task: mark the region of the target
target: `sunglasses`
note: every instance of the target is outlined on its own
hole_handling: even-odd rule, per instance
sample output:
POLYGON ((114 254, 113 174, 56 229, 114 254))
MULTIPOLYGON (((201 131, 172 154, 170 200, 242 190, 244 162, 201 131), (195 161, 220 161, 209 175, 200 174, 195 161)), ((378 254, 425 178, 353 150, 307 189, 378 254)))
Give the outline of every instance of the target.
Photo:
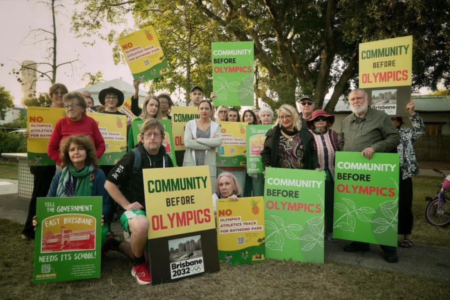
POLYGON ((301 102, 301 105, 306 106, 306 105, 310 106, 314 103, 310 102, 301 102))
POLYGON ((323 121, 328 121, 328 118, 324 117, 318 117, 314 119, 314 122, 323 121))

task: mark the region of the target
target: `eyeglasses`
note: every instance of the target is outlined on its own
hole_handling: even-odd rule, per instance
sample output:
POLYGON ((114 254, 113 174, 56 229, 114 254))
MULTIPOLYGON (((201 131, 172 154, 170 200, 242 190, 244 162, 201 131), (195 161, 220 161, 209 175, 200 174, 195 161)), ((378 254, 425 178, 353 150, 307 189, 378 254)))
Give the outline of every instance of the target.
POLYGON ((283 116, 279 116, 279 119, 283 120, 284 119, 291 119, 292 117, 292 115, 287 115, 283 116))
POLYGON ((106 95, 105 100, 118 100, 118 97, 116 96, 107 96, 106 95))
POLYGON ((314 103, 310 102, 301 102, 301 105, 305 106, 309 105, 307 106, 310 106, 314 103))
POLYGON ((167 105, 170 103, 166 102, 160 101, 160 105, 167 105))
POLYGON ((322 121, 326 121, 329 119, 325 117, 316 117, 318 118, 314 119, 314 122, 322 121))
POLYGON ((221 114, 225 114, 228 112, 225 110, 220 110, 219 113, 221 114))
POLYGON ((150 138, 152 137, 155 138, 160 138, 161 136, 161 134, 159 133, 146 133, 142 135, 146 138, 150 138))
POLYGON ((80 106, 79 104, 72 104, 70 105, 65 105, 64 107, 65 109, 74 108, 80 106))

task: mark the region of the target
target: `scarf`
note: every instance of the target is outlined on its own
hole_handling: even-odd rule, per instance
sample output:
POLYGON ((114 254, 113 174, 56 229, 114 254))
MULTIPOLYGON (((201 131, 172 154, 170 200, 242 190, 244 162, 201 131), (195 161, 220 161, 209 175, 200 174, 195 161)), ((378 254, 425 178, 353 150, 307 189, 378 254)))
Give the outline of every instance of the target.
POLYGON ((60 179, 58 183, 56 197, 81 196, 91 196, 92 194, 91 173, 95 170, 93 165, 88 166, 84 168, 79 171, 76 170, 72 164, 64 168, 61 173, 60 179), (77 179, 75 187, 71 178, 74 177, 77 179))

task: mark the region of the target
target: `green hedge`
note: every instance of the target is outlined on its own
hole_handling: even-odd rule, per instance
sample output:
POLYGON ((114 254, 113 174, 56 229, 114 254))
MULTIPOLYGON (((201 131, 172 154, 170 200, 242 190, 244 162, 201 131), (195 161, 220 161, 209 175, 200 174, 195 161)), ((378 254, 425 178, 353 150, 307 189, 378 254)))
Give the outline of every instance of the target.
POLYGON ((0 132, 0 154, 3 153, 21 153, 27 152, 27 146, 25 137, 21 134, 12 134, 5 132, 0 132))

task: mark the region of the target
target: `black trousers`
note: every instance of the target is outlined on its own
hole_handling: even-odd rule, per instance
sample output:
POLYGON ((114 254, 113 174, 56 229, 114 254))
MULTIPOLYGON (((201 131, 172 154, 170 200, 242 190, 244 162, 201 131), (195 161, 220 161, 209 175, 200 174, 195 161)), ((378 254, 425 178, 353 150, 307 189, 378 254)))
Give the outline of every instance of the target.
POLYGON ((40 166, 38 167, 31 167, 30 171, 34 176, 34 185, 32 195, 29 206, 28 214, 26 222, 22 233, 28 237, 34 239, 35 235, 34 226, 33 228, 32 221, 33 217, 36 215, 36 207, 37 197, 46 197, 48 193, 51 183, 56 171, 56 166, 40 166))
POLYGON ((411 234, 413 225, 413 215, 412 211, 413 193, 413 185, 412 178, 408 178, 404 180, 400 179, 399 184, 399 204, 398 227, 398 233, 404 235, 411 234))

